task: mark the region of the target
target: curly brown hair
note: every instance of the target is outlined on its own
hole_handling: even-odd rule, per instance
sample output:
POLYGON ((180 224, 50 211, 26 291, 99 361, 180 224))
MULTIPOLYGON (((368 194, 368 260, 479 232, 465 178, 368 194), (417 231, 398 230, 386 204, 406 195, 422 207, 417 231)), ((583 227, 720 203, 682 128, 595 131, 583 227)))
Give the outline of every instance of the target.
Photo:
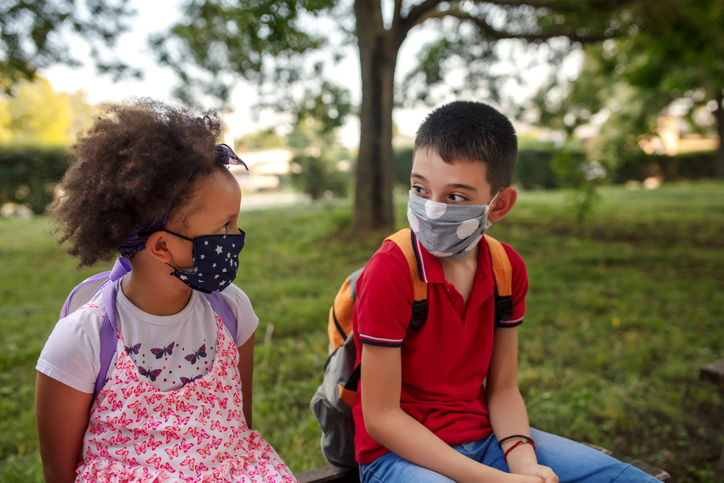
POLYGON ((128 240, 161 228, 166 221, 178 216, 188 216, 182 208, 187 205, 192 195, 195 180, 222 166, 214 152, 221 129, 220 119, 214 111, 205 111, 200 118, 183 108, 148 99, 108 106, 86 132, 80 134, 70 153, 76 158, 61 180, 62 197, 47 210, 54 220, 59 245, 66 244, 67 254, 80 258, 78 268, 113 259, 128 240))

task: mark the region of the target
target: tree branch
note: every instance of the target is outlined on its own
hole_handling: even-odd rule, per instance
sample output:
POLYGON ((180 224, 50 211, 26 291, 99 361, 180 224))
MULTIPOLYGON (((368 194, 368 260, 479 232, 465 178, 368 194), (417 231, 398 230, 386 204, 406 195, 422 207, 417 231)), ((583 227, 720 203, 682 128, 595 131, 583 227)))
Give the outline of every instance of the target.
POLYGON ((394 14, 393 17, 393 23, 398 22, 401 20, 402 0, 395 0, 394 14))
MULTIPOLYGON (((572 40, 580 42, 591 42, 605 40, 604 36, 582 36, 566 33, 562 30, 550 31, 550 35, 533 34, 529 35, 514 35, 492 29, 485 21, 456 9, 444 12, 436 10, 437 6, 446 0, 426 0, 410 10, 407 16, 401 23, 402 39, 413 28, 431 18, 441 18, 447 16, 451 16, 474 22, 490 36, 496 38, 519 38, 529 40, 546 39, 559 36, 565 36, 572 40)), ((558 0, 479 0, 475 3, 485 3, 503 6, 528 6, 536 8, 547 8, 558 10, 566 7, 558 0)), ((650 0, 594 0, 589 4, 598 8, 613 9, 627 4, 638 3, 644 3, 650 0)), ((396 8, 402 1, 395 0, 396 8)), ((576 8, 575 4, 567 10, 572 10, 576 8)))
POLYGON ((420 18, 425 17, 426 14, 434 13, 437 6, 446 0, 425 0, 420 4, 411 9, 402 23, 402 27, 405 33, 412 29, 415 26, 425 21, 424 20, 420 21, 420 18))
POLYGON ((557 3, 555 0, 488 0, 486 1, 475 2, 478 3, 490 3, 498 5, 518 6, 522 6, 524 5, 538 8, 543 7, 554 8, 557 3))
POLYGON ((446 11, 436 11, 428 12, 418 20, 418 24, 430 19, 438 18, 451 17, 466 21, 471 21, 489 37, 496 40, 509 39, 520 39, 528 41, 542 40, 546 40, 557 37, 566 37, 572 41, 584 43, 602 41, 608 38, 603 35, 578 35, 577 33, 567 31, 561 28, 538 33, 514 33, 496 30, 485 21, 485 19, 468 14, 459 10, 454 9, 446 11))
POLYGON ((391 30, 395 31, 399 31, 402 25, 403 20, 401 12, 402 8, 402 0, 395 0, 393 16, 391 26, 391 30))
MULTIPOLYGON (((559 1, 553 0, 488 0, 477 2, 478 3, 490 3, 499 5, 516 6, 529 6, 538 8, 543 7, 558 9, 566 7, 559 1)), ((591 2, 591 6, 606 8, 615 8, 632 3, 643 3, 642 0, 598 0, 591 2)))

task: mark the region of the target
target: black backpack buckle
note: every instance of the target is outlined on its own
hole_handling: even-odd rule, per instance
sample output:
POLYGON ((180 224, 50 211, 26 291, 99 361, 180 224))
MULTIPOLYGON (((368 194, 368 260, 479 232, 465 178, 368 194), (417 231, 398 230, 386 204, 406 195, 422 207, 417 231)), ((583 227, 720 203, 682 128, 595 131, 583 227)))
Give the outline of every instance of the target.
POLYGON ((428 313, 428 307, 426 301, 422 300, 423 301, 416 301, 411 305, 412 310, 412 314, 409 326, 414 330, 419 330, 426 321, 428 313))
POLYGON ((496 309, 496 322, 503 322, 508 321, 512 317, 513 313, 513 302, 511 296, 501 296, 495 295, 496 309))

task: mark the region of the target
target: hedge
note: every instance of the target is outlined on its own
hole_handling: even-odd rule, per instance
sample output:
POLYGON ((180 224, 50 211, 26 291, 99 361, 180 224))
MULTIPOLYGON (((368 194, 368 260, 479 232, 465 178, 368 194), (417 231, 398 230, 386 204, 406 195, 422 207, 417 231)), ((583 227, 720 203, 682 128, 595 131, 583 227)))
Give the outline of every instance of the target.
POLYGON ((559 181, 551 165, 551 161, 555 153, 553 150, 542 150, 524 149, 519 150, 513 177, 513 184, 520 186, 524 189, 528 190, 535 189, 553 189, 559 187, 559 181))
MULTIPOLYGON (((0 205, 9 202, 29 205, 35 214, 42 214, 53 198, 53 190, 62 177, 71 160, 66 147, 35 145, 0 145, 0 205)), ((717 151, 709 151, 683 154, 676 156, 633 154, 620 162, 614 173, 608 173, 609 179, 616 183, 637 180, 641 181, 650 176, 658 176, 670 181, 685 179, 711 178, 716 176, 717 151)), ((551 161, 557 151, 551 149, 519 149, 513 183, 525 189, 550 189, 559 187, 560 183, 551 166, 551 161)), ((412 160, 412 147, 395 150, 395 184, 408 186, 412 160)))
POLYGON ((0 205, 9 202, 29 205, 34 213, 39 214, 43 213, 47 204, 53 200, 53 190, 62 177, 69 164, 70 160, 66 147, 35 145, 6 145, 0 147, 0 205))
MULTIPOLYGON (((666 181, 689 179, 714 178, 716 174, 717 151, 712 151, 688 153, 675 156, 659 155, 647 155, 640 151, 631 154, 619 162, 614 172, 608 172, 608 179, 615 183, 624 183, 630 180, 642 181, 651 176, 661 177, 666 181)), ((552 168, 551 161, 557 152, 554 148, 546 148, 534 149, 527 148, 519 150, 513 180, 513 184, 528 190, 535 189, 553 189, 561 186, 561 182, 552 168)), ((395 183, 407 186, 412 163, 412 147, 395 151, 395 183)), ((575 153, 581 156, 581 161, 585 161, 583 153, 575 153)))
POLYGON ((406 191, 410 189, 410 174, 412 167, 412 158, 413 148, 411 147, 406 148, 396 149, 394 152, 395 159, 394 174, 395 185, 402 185, 406 191))
MULTIPOLYGON (((519 151, 514 174, 514 183, 526 189, 549 189, 558 187, 556 176, 551 167, 550 162, 554 152, 550 150, 534 150, 527 149, 519 151)), ((395 184, 409 188, 410 173, 412 166, 412 148, 395 149, 395 184)))
POLYGON ((716 166, 718 150, 680 154, 675 156, 657 155, 647 155, 640 152, 624 159, 619 165, 615 173, 614 182, 621 183, 630 180, 642 181, 651 176, 661 177, 667 181, 672 181, 685 179, 716 178, 716 166))

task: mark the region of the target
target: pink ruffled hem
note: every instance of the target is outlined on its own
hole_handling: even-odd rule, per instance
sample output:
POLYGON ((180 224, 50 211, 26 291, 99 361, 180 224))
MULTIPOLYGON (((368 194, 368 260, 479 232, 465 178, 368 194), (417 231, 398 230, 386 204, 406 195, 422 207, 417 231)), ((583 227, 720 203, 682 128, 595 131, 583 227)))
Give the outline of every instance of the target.
POLYGON ((137 465, 132 466, 122 461, 102 457, 98 457, 79 467, 76 483, 221 483, 293 483, 297 481, 290 470, 282 461, 271 446, 265 441, 257 431, 252 431, 248 437, 241 440, 234 456, 227 454, 212 468, 197 466, 182 475, 171 469, 166 469, 162 467, 158 469, 137 465))
POLYGON ((131 467, 119 461, 102 458, 97 458, 78 469, 75 483, 162 483, 160 482, 168 483, 182 481, 174 478, 168 478, 166 469, 153 470, 140 466, 131 467))

